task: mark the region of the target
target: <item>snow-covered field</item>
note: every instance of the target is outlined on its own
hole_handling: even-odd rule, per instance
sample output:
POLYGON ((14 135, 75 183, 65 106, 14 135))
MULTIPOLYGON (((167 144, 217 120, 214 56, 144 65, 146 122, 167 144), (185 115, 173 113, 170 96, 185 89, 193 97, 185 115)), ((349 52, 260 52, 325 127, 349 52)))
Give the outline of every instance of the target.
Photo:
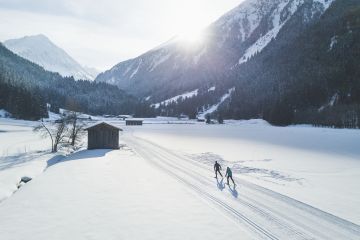
POLYGON ((81 150, 53 165, 46 162, 54 156, 44 152, 49 149, 48 142, 32 133, 32 122, 17 121, 0 119, 0 151, 4 152, 0 160, 0 184, 3 200, 0 204, 0 239, 199 239, 231 238, 236 239, 360 239, 360 190, 359 186, 360 174, 360 135, 358 130, 338 130, 301 126, 281 128, 271 126, 262 120, 240 121, 229 121, 224 125, 214 125, 171 119, 153 119, 144 121, 152 124, 136 127, 125 127, 122 122, 111 119, 112 123, 118 125, 124 129, 120 137, 124 147, 119 151, 99 150, 91 151, 81 150), (226 166, 232 167, 238 187, 227 187, 224 180, 213 178, 212 166, 215 160, 226 166), (33 174, 34 179, 11 195, 15 181, 20 177, 33 174), (184 124, 165 124, 170 122, 184 124))
POLYGON ((35 124, 34 122, 24 121, 19 121, 8 119, 0 118, 0 202, 13 194, 13 192, 17 190, 17 185, 22 177, 26 176, 30 177, 34 177, 42 173, 47 164, 47 161, 56 156, 47 151, 50 147, 48 139, 43 139, 39 136, 33 133, 32 129, 35 124))
POLYGON ((236 223, 220 214, 205 202, 198 199, 194 193, 159 169, 153 167, 149 161, 141 158, 128 149, 118 151, 97 150, 79 152, 64 161, 50 168, 43 174, 21 189, 9 200, 0 205, 1 216, 6 216, 0 218, 0 231, 6 240, 15 239, 48 239, 150 239, 216 239, 220 236, 228 238, 232 236, 242 236, 242 239, 251 239, 241 228, 236 227, 236 223))
POLYGON ((135 136, 148 140, 173 151, 183 156, 211 167, 216 159, 225 166, 232 167, 237 177, 242 178, 299 200, 333 214, 354 222, 360 225, 360 131, 318 128, 307 126, 288 127, 284 128, 271 126, 262 120, 254 120, 241 122, 234 121, 224 125, 147 125, 134 131, 135 136))
POLYGON ((13 194, 17 190, 17 186, 21 178, 26 176, 27 177, 33 178, 43 173, 43 172, 49 165, 62 159, 73 150, 66 149, 62 149, 57 153, 51 153, 51 142, 49 138, 43 138, 38 134, 33 132, 33 128, 39 124, 37 122, 16 120, 5 118, 0 118, 0 203, 13 194))

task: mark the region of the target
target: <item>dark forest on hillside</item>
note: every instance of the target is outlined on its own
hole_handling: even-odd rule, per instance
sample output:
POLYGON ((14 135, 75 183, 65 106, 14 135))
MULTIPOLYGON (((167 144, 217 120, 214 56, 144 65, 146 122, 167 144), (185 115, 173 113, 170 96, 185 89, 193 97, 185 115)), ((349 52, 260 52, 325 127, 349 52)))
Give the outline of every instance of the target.
POLYGON ((153 110, 144 103, 114 86, 104 83, 93 82, 82 80, 76 81, 71 77, 61 77, 59 74, 46 71, 41 67, 22 58, 0 45, 0 107, 12 113, 14 117, 25 119, 34 120, 47 116, 46 103, 51 104, 52 111, 57 112, 59 108, 75 108, 79 111, 90 114, 98 115, 107 114, 131 114, 144 117, 153 115, 153 110))

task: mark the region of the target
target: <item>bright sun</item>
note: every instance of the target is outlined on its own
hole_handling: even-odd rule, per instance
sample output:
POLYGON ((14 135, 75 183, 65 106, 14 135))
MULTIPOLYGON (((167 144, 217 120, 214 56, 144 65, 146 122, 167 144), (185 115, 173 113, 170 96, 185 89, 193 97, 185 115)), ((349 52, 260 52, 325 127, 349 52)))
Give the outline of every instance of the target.
POLYGON ((184 9, 179 9, 179 12, 182 13, 181 17, 176 18, 175 22, 172 22, 170 27, 175 30, 178 39, 182 42, 185 47, 192 49, 196 48, 197 46, 201 46, 207 40, 206 31, 207 28, 211 22, 210 15, 204 8, 203 4, 197 1, 183 0, 189 4, 184 4, 184 9))
POLYGON ((190 31, 182 33, 179 36, 179 38, 183 41, 190 43, 198 43, 202 42, 203 38, 203 33, 202 35, 201 31, 190 31))
POLYGON ((197 46, 202 44, 205 40, 205 36, 202 30, 195 30, 191 31, 185 31, 182 33, 178 35, 179 40, 187 45, 193 46, 197 46))

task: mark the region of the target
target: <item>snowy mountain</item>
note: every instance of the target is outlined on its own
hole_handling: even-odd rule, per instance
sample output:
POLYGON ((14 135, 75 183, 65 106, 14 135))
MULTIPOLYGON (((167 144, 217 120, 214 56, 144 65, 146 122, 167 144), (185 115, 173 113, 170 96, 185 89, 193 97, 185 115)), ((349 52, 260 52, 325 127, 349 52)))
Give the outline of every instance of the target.
POLYGON ((206 29, 203 34, 205 39, 201 44, 191 45, 176 38, 136 58, 120 63, 109 70, 99 75, 96 80, 118 85, 122 88, 142 97, 153 95, 153 100, 161 101, 195 89, 207 82, 218 82, 219 78, 235 66, 245 62, 257 53, 261 52, 273 38, 275 38, 284 25, 291 19, 300 8, 307 8, 311 15, 306 16, 308 22, 320 16, 330 4, 332 0, 247 0, 226 14, 206 29), (155 96, 162 96, 161 98, 155 96))
POLYGON ((138 99, 111 85, 104 83, 100 83, 93 81, 82 80, 76 81, 71 77, 62 77, 60 74, 44 70, 44 68, 26 59, 19 56, 8 49, 0 43, 0 116, 2 109, 10 113, 13 118, 28 120, 37 120, 48 117, 48 106, 51 111, 57 113, 62 109, 74 109, 79 112, 96 115, 102 115, 106 114, 115 115, 123 114, 130 115, 135 115, 141 117, 152 116, 149 106, 141 103, 138 99))
POLYGON ((97 73, 95 69, 90 68, 82 66, 77 62, 62 49, 57 46, 53 43, 44 35, 40 34, 40 35, 31 36, 27 36, 22 38, 8 40, 3 43, 9 49, 22 57, 35 63, 41 66, 45 69, 49 71, 61 73, 60 74, 65 77, 68 76, 72 76, 76 79, 82 79, 91 80, 95 79, 97 73))
POLYGON ((208 114, 223 114, 226 118, 237 119, 263 118, 273 124, 284 125, 295 123, 308 123, 344 127, 356 125, 356 119, 360 119, 360 108, 359 57, 355 54, 359 51, 360 33, 358 23, 360 19, 360 2, 356 0, 247 0, 212 24, 202 33, 204 41, 194 44, 175 38, 136 58, 120 63, 109 70, 98 75, 96 81, 113 84, 142 98, 155 106, 159 115, 176 116, 186 114, 192 117, 208 114), (335 104, 328 105, 334 95, 339 96, 335 104), (186 94, 197 89, 197 94, 190 97, 186 94), (210 87, 215 87, 215 91, 207 91, 210 87))

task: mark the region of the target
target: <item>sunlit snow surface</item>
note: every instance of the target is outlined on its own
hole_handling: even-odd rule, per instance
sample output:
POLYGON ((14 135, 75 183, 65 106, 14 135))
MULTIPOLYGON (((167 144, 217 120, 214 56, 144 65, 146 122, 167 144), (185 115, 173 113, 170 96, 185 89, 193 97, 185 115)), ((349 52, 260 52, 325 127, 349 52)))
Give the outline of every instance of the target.
POLYGON ((242 239, 251 239, 247 232, 236 226, 235 222, 212 207, 193 192, 166 173, 155 167, 147 160, 140 157, 127 147, 123 147, 122 150, 116 151, 105 150, 81 151, 59 163, 51 166, 42 174, 23 187, 10 198, 0 203, 0 227, 1 239, 62 239, 187 239, 217 239, 221 237, 229 238, 240 235, 242 239))
POLYGON ((46 166, 46 162, 54 156, 48 152, 50 145, 48 141, 33 133, 32 128, 35 124, 29 121, 17 121, 9 119, 0 118, 0 202, 10 196, 17 188, 17 184, 23 176, 34 177, 42 173, 43 170, 46 166))
POLYGON ((123 122, 112 118, 108 121, 123 128, 120 138, 123 147, 119 151, 100 150, 90 151, 82 150, 58 162, 36 157, 32 152, 29 156, 35 156, 25 164, 21 164, 24 146, 41 151, 48 149, 48 142, 31 133, 32 122, 0 119, 0 134, 1 152, 7 152, 0 160, 0 183, 8 187, 6 179, 15 179, 14 174, 19 176, 33 174, 34 179, 0 203, 0 227, 1 239, 193 239, 216 239, 220 237, 243 239, 358 239, 360 228, 359 195, 360 165, 359 130, 341 130, 300 126, 280 128, 271 126, 263 120, 237 121, 226 121, 226 125, 208 125, 191 121, 180 121, 168 118, 145 119, 145 125, 140 127, 126 127, 123 122), (212 165, 216 159, 224 167, 231 166, 238 186, 234 190, 213 179, 212 165))
POLYGON ((216 160, 234 168, 237 176, 290 196, 352 221, 360 224, 360 190, 359 186, 360 178, 360 150, 359 146, 360 138, 359 130, 348 130, 316 128, 310 126, 282 127, 274 127, 262 120, 253 120, 249 121, 227 121, 227 125, 147 125, 134 131, 134 135, 149 140, 209 166, 216 160))

